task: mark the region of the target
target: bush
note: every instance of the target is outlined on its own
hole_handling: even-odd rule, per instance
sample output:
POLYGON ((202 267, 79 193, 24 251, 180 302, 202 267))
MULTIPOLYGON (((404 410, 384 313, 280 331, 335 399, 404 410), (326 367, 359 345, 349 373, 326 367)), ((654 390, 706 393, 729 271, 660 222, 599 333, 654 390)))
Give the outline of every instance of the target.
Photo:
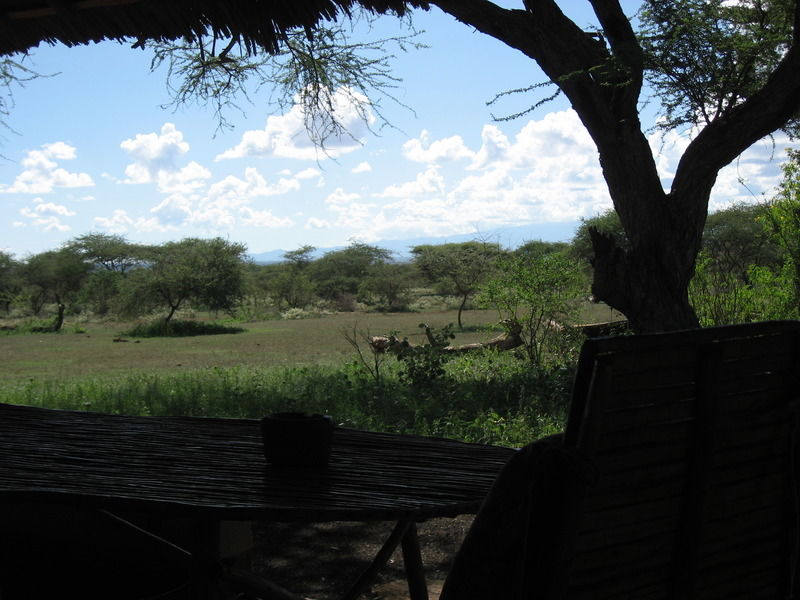
POLYGON ((246 331, 242 328, 224 325, 216 323, 208 323, 200 321, 166 320, 161 319, 148 323, 141 323, 120 334, 131 337, 185 337, 201 335, 234 334, 246 331))

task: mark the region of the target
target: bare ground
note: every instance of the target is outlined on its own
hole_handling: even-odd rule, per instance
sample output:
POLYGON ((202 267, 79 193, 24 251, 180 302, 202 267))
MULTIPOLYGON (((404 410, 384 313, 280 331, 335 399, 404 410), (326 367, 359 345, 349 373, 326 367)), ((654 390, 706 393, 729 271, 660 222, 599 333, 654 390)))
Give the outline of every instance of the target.
MULTIPOLYGON (((256 546, 249 559, 251 570, 304 597, 316 600, 330 600, 341 597, 371 561, 393 528, 394 523, 347 523, 293 524, 279 524, 273 523, 260 525, 255 529, 256 546)), ((434 519, 418 524, 418 532, 431 600, 436 599, 454 556, 461 543, 472 520, 472 516, 463 516, 452 519, 434 519)), ((401 552, 398 548, 368 593, 361 597, 365 600, 405 600, 408 596, 401 552)))

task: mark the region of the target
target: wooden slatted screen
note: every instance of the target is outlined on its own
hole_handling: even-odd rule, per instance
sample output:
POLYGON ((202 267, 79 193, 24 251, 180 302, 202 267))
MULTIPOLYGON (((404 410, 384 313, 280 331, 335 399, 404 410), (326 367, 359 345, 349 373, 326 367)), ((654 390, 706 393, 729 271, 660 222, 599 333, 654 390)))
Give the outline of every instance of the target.
POLYGON ((797 480, 793 458, 797 421, 796 402, 800 393, 799 322, 785 322, 712 329, 686 333, 589 340, 580 359, 582 372, 578 376, 565 444, 592 458, 597 469, 596 481, 588 490, 579 511, 565 579, 565 597, 572 599, 702 600, 717 598, 748 600, 785 597, 796 567, 797 521, 797 480))

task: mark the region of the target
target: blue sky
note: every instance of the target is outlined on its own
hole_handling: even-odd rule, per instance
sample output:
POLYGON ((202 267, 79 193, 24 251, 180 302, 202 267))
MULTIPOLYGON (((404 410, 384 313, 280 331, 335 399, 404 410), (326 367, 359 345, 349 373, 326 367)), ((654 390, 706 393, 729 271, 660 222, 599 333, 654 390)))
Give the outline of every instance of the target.
MULTIPOLYGON (((114 43, 72 48, 44 46, 33 51, 26 63, 45 76, 14 90, 14 105, 0 148, 0 201, 5 218, 0 221, 0 248, 20 258, 55 247, 88 231, 121 234, 132 242, 157 243, 184 238, 220 236, 246 244, 252 254, 310 244, 320 248, 343 246, 352 239, 377 244, 426 236, 444 241, 466 235, 512 246, 528 239, 569 239, 579 220, 611 207, 593 144, 566 102, 560 98, 524 118, 498 124, 491 113, 511 114, 526 106, 531 98, 511 97, 492 107, 485 106, 497 93, 544 80, 531 59, 433 9, 413 16, 427 49, 397 54, 392 72, 402 80, 395 94, 411 110, 384 100, 382 112, 394 126, 373 134, 354 120, 352 132, 359 142, 331 146, 331 157, 313 150, 304 136, 296 109, 279 115, 267 103, 269 89, 239 102, 245 113, 226 113, 235 129, 219 133, 211 108, 193 106, 175 111, 161 107, 169 101, 164 70, 150 73, 150 53, 114 43)), ((712 196, 712 209, 772 196, 789 141, 780 135, 759 143, 721 173, 712 196)), ((652 137, 665 186, 689 136, 652 137)), ((396 19, 384 18, 370 35, 383 38, 402 33, 396 19)), ((565 3, 578 23, 588 27, 591 16, 576 2, 565 3)), ((507 0, 502 5, 515 8, 522 3, 507 0)))

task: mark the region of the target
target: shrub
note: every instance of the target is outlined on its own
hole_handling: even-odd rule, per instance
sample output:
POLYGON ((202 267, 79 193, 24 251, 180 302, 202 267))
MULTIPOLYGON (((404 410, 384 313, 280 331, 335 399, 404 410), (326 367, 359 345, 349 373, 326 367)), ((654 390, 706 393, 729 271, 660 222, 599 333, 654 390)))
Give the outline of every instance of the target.
POLYGON ((199 321, 170 320, 161 319, 151 322, 138 324, 131 329, 120 334, 131 337, 184 337, 202 335, 210 335, 240 333, 245 331, 243 328, 199 321))

